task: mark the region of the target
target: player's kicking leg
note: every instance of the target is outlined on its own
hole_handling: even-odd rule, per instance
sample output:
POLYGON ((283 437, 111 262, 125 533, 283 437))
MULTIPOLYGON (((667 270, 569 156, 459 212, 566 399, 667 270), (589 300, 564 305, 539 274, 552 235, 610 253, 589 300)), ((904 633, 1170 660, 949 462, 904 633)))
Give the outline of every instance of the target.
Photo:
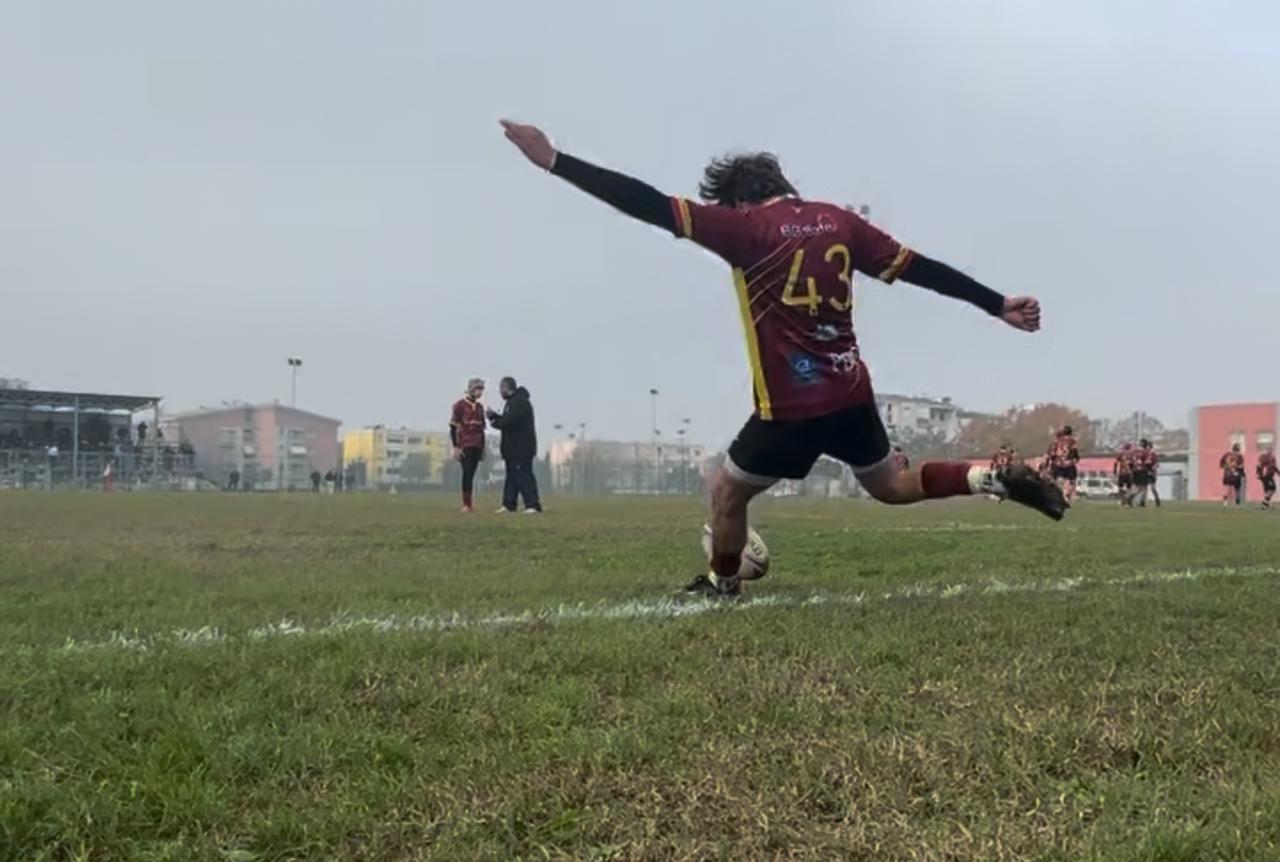
POLYGON ((1068 505, 1056 483, 1023 464, 1013 464, 999 471, 962 462, 929 462, 916 469, 901 471, 892 461, 888 438, 874 405, 863 405, 805 422, 765 422, 752 418, 729 449, 728 458, 717 475, 711 497, 712 536, 709 574, 696 578, 685 591, 714 597, 739 595, 741 588, 742 553, 749 538, 748 511, 750 500, 782 479, 804 478, 822 453, 851 465, 859 481, 877 501, 900 506, 927 500, 981 494, 1021 503, 1055 520, 1062 520, 1068 505))
POLYGON ((893 505, 906 505, 928 500, 973 495, 988 495, 1021 503, 1055 520, 1061 519, 1069 505, 1055 482, 1022 463, 1012 464, 998 471, 986 466, 974 466, 966 462, 927 462, 917 469, 901 471, 892 468, 887 437, 880 417, 874 406, 853 407, 818 420, 815 430, 823 452, 852 466, 861 485, 878 501, 893 505))
POLYGON ((1061 520, 1069 506, 1060 488, 1054 483, 1023 464, 1012 465, 997 473, 986 467, 972 466, 965 462, 928 462, 918 470, 894 473, 882 466, 858 473, 858 480, 876 500, 892 505, 906 505, 928 500, 978 494, 995 496, 1022 504, 1055 520, 1061 520))

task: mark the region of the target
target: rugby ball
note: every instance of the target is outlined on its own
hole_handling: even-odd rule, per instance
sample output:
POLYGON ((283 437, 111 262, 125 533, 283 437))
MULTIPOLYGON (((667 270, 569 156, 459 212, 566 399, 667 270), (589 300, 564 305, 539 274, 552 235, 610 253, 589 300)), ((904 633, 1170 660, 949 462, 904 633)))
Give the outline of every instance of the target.
MULTIPOLYGON (((762 578, 768 573, 770 561, 768 548, 763 539, 755 529, 749 527, 747 544, 743 551, 741 565, 737 576, 744 580, 756 580, 762 578)), ((710 525, 704 525, 702 540, 703 549, 709 563, 712 555, 712 533, 710 525)))

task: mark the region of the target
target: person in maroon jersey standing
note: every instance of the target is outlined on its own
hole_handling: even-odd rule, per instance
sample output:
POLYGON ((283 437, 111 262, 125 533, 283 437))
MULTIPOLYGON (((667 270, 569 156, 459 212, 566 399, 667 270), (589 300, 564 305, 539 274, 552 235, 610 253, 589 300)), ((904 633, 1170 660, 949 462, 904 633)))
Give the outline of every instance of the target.
POLYGON ((1131 443, 1125 443, 1116 457, 1113 466, 1113 471, 1117 484, 1119 499, 1120 507, 1132 506, 1134 497, 1133 493, 1135 454, 1131 443))
POLYGON ((1144 438, 1139 441, 1139 447, 1134 456, 1134 473, 1133 478, 1139 506, 1145 507, 1147 496, 1151 495, 1157 508, 1161 506, 1161 502, 1156 485, 1158 474, 1159 458, 1150 440, 1144 438))
POLYGON ((1277 474, 1280 473, 1280 469, 1277 465, 1276 457, 1272 449, 1268 448, 1260 452, 1256 469, 1256 474, 1262 485, 1264 495, 1263 500, 1259 508, 1264 511, 1270 508, 1271 501, 1276 492, 1277 484, 1277 474))
POLYGON ((994 472, 1001 472, 1013 463, 1013 452, 1011 448, 1008 444, 1002 444, 992 457, 990 469, 994 472))
POLYGON ((478 467, 484 456, 486 420, 485 409, 481 401, 485 388, 485 382, 477 377, 468 381, 465 395, 453 405, 449 426, 454 458, 462 465, 462 512, 473 513, 473 496, 474 480, 478 467))
POLYGON ((1059 483, 1068 503, 1074 500, 1078 478, 1078 464, 1080 457, 1077 442, 1071 426, 1067 424, 1058 432, 1047 453, 1046 459, 1050 466, 1052 475, 1059 483))
POLYGON ((1223 471, 1223 507, 1228 507, 1233 503, 1238 506, 1242 501, 1242 489, 1245 472, 1245 462, 1239 444, 1233 444, 1231 450, 1224 454, 1220 460, 1220 467, 1223 471))
POLYGON ((852 324, 854 270, 890 283, 899 279, 974 305, 1016 329, 1032 333, 1040 328, 1040 304, 1032 297, 1007 298, 953 268, 913 251, 844 207, 801 198, 770 153, 758 153, 715 159, 706 169, 699 190, 703 203, 666 195, 636 179, 558 151, 539 128, 503 120, 505 135, 532 163, 629 215, 702 247, 723 259, 732 269, 751 370, 755 409, 732 445, 711 489, 711 574, 698 577, 686 590, 710 596, 738 595, 743 571, 742 553, 749 537, 748 505, 754 497, 783 479, 804 479, 823 454, 848 464, 868 492, 883 503, 900 504, 978 493, 1003 495, 1059 520, 1068 506, 1060 491, 1024 467, 1011 467, 1001 474, 963 462, 928 462, 918 469, 897 471, 852 324))

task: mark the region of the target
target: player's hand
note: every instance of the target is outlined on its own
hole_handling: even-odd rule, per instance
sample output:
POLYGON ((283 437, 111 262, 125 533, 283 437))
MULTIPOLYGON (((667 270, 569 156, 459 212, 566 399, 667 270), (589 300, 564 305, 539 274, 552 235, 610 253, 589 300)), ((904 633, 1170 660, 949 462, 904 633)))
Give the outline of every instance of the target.
POLYGON ((505 137, 510 141, 533 163, 544 170, 550 170, 555 162, 556 150, 546 135, 536 126, 521 124, 504 119, 499 121, 505 131, 505 137))
POLYGON ((1027 332, 1037 332, 1040 328, 1041 309, 1038 300, 1032 297, 1009 297, 1005 299, 1001 319, 1009 325, 1017 329, 1027 332))
POLYGON ((461 447, 454 447, 452 451, 452 456, 454 460, 462 461, 463 453, 461 447))

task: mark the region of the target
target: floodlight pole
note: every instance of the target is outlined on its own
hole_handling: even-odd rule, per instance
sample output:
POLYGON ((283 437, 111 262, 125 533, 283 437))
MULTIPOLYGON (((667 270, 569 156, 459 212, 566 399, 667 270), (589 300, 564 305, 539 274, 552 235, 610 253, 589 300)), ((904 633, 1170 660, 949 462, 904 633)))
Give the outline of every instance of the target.
POLYGON ((74 399, 73 416, 73 442, 72 446, 73 464, 72 475, 73 485, 75 485, 79 477, 79 449, 80 427, 80 399, 78 395, 74 399))
POLYGON ((658 443, 660 434, 657 419, 657 405, 659 393, 658 388, 650 388, 649 392, 651 400, 651 443, 653 462, 652 489, 654 493, 658 493, 658 480, 661 469, 658 443))
POLYGON ((300 358, 290 357, 286 360, 291 369, 292 374, 291 389, 291 407, 296 408, 297 377, 303 363, 300 358))

